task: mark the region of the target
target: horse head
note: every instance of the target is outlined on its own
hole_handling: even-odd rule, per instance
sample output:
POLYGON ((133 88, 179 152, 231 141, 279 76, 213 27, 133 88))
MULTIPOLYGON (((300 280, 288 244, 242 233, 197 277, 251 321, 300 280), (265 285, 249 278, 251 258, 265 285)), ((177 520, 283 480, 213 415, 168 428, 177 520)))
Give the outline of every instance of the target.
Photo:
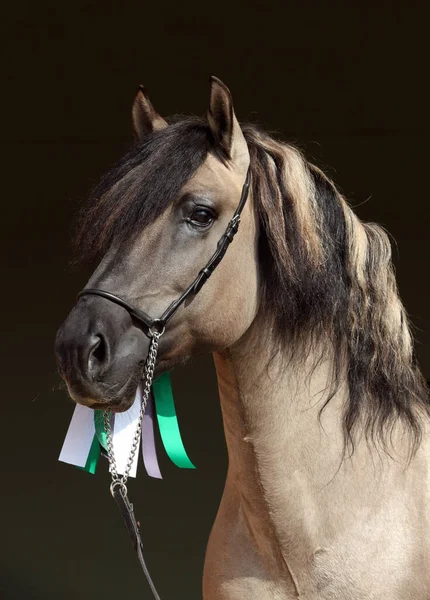
MULTIPOLYGON (((152 320, 159 317, 186 291, 213 255, 239 204, 250 162, 248 147, 234 112, 230 91, 219 79, 211 78, 209 106, 206 119, 188 118, 174 119, 169 123, 157 114, 143 87, 139 89, 132 108, 132 118, 136 145, 100 182, 83 213, 77 244, 100 257, 100 261, 81 296, 57 334, 56 351, 60 373, 66 382, 71 396, 75 401, 93 407, 119 411, 126 410, 132 404, 148 351, 150 335, 136 316, 140 310, 152 320), (108 293, 125 301, 123 305, 110 301, 108 293), (105 296, 85 292, 98 290, 108 292, 105 296), (126 305, 132 306, 134 310, 128 312, 126 305)), ((226 349, 241 337, 254 319, 259 304, 258 225, 251 193, 239 216, 241 222, 232 245, 232 236, 224 240, 230 247, 210 279, 197 293, 193 288, 166 326, 160 343, 156 374, 166 370, 197 352, 226 349)))

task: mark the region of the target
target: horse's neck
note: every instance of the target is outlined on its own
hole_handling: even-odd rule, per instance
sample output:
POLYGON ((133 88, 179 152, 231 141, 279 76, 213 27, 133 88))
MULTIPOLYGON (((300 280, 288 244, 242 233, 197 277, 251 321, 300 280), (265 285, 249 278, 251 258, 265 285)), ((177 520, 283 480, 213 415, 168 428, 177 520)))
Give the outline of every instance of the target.
POLYGON ((229 466, 226 488, 240 506, 241 517, 263 556, 271 556, 280 568, 294 554, 293 561, 303 564, 315 550, 334 537, 334 531, 346 531, 352 526, 350 506, 358 502, 367 505, 379 503, 390 490, 392 471, 388 466, 388 456, 380 458, 380 469, 376 466, 365 442, 358 444, 353 459, 342 463, 344 452, 342 424, 343 407, 346 399, 346 389, 342 384, 319 418, 321 407, 331 383, 331 363, 327 359, 311 369, 312 357, 308 356, 301 366, 280 355, 270 361, 270 340, 263 340, 262 336, 251 332, 234 347, 223 353, 215 353, 215 358, 224 426, 229 457, 229 466))
POLYGON ((325 466, 328 475, 331 467, 337 469, 342 458, 343 444, 340 407, 344 400, 344 387, 340 388, 322 414, 322 422, 318 419, 323 400, 330 384, 330 364, 322 363, 311 373, 310 365, 287 364, 282 368, 281 363, 282 357, 275 358, 267 369, 264 357, 264 350, 254 346, 249 353, 230 351, 214 355, 231 470, 243 473, 244 461, 249 458, 249 447, 257 463, 261 461, 271 469, 281 468, 280 474, 283 478, 300 463, 300 469, 309 472, 314 471, 315 459, 313 452, 320 446, 322 434, 330 437, 331 457, 325 456, 325 466))
MULTIPOLYGON (((308 508, 309 496, 314 485, 327 485, 336 473, 342 458, 343 443, 339 408, 343 400, 342 391, 338 392, 322 415, 321 425, 318 419, 322 396, 328 385, 330 365, 326 363, 320 364, 310 377, 309 365, 285 364, 285 357, 279 356, 273 359, 267 369, 270 358, 270 343, 264 342, 257 336, 250 334, 235 347, 222 354, 215 354, 215 359, 224 426, 229 457, 229 468, 227 484, 235 487, 253 535, 262 552, 280 560, 283 546, 289 546, 297 533, 291 530, 291 523, 299 524, 308 508), (325 436, 331 440, 321 457, 321 439, 325 436)), ((302 523, 304 530, 308 529, 307 523, 302 523)))

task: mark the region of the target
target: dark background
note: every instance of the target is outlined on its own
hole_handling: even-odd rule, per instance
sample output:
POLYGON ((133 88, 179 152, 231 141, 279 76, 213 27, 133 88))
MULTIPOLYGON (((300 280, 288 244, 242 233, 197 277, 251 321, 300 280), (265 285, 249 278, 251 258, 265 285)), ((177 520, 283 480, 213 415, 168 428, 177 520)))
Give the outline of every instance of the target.
MULTIPOLYGON (((71 219, 81 198, 131 141, 130 108, 137 84, 144 82, 161 114, 206 112, 209 75, 216 74, 231 87, 239 119, 258 121, 298 145, 334 178, 362 218, 382 223, 396 239, 395 260, 401 293, 416 329, 418 355, 427 378, 430 374, 428 298, 428 139, 426 131, 427 23, 423 2, 256 2, 243 4, 136 2, 15 2, 3 7, 0 23, 1 62, 2 234, 2 381, 1 598, 5 600, 151 598, 109 493, 105 464, 94 477, 56 461, 73 409, 56 373, 53 346, 55 333, 85 281, 85 273, 68 269, 71 219)), ((163 599, 198 599, 206 542, 223 487, 226 459, 214 372, 210 358, 203 357, 174 372, 173 380, 184 441, 198 471, 180 471, 163 459, 164 482, 154 481, 142 475, 129 487, 143 528, 147 559, 163 599)))

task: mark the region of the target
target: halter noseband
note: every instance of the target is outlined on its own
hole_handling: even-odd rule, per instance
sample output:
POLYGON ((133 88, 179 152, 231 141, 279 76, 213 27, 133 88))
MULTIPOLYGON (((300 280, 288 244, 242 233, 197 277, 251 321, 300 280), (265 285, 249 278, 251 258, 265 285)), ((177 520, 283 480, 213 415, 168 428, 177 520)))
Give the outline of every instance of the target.
POLYGON ((242 211, 245 205, 248 196, 250 184, 250 168, 248 168, 246 178, 242 190, 240 200, 235 212, 224 233, 219 240, 215 252, 194 280, 178 299, 172 302, 160 318, 153 319, 143 311, 134 307, 126 301, 110 292, 94 288, 86 288, 78 294, 78 299, 85 295, 93 295, 102 297, 126 309, 131 316, 143 326, 143 330, 148 337, 152 337, 153 333, 156 332, 160 335, 163 333, 167 324, 179 308, 190 295, 196 295, 201 289, 223 258, 229 246, 238 230, 242 211))

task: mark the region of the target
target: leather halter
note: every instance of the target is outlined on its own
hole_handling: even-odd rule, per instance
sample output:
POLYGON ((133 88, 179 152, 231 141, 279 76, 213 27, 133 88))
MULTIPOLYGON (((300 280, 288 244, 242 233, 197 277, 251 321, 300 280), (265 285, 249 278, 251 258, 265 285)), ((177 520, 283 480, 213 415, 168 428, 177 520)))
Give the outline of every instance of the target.
POLYGON ((190 295, 196 295, 201 289, 223 258, 229 246, 238 230, 242 211, 244 207, 248 196, 250 184, 250 169, 249 167, 242 190, 240 200, 235 212, 224 233, 218 242, 216 250, 205 266, 201 270, 194 280, 182 294, 179 298, 172 302, 160 318, 152 318, 140 309, 136 308, 120 297, 110 292, 94 288, 86 288, 78 294, 78 299, 85 295, 93 295, 102 297, 121 306, 128 311, 130 315, 142 325, 142 329, 148 337, 151 337, 153 332, 163 333, 167 324, 179 308, 190 295))

